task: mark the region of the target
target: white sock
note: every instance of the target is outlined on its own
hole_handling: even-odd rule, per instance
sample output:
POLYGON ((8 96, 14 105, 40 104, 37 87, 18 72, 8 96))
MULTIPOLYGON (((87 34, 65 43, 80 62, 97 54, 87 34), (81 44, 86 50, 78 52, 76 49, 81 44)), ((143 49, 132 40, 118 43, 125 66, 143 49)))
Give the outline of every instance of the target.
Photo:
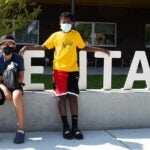
POLYGON ((24 134, 24 131, 22 130, 17 130, 17 132, 24 134))

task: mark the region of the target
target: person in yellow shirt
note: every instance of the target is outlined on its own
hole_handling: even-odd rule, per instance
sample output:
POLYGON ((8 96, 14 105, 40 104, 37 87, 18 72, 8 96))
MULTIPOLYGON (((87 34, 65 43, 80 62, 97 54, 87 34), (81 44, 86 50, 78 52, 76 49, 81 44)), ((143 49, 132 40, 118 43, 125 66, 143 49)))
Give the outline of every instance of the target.
POLYGON ((23 54, 25 50, 49 50, 55 48, 54 52, 53 69, 54 70, 53 74, 54 82, 55 94, 58 98, 58 106, 63 126, 63 137, 66 139, 72 139, 74 138, 79 140, 84 138, 83 134, 82 133, 78 128, 78 104, 77 97, 79 94, 78 80, 79 78, 79 69, 77 61, 78 61, 77 52, 77 48, 80 50, 84 50, 92 52, 95 51, 101 51, 109 55, 111 55, 110 54, 109 50, 101 48, 91 47, 87 46, 81 36, 78 32, 72 29, 72 28, 74 21, 74 15, 69 12, 63 12, 60 16, 60 27, 61 31, 56 32, 51 35, 50 36, 44 43, 43 45, 29 46, 25 46, 20 50, 20 54, 23 54), (66 100, 68 100, 70 105, 71 112, 72 118, 72 125, 71 129, 67 120, 66 100))

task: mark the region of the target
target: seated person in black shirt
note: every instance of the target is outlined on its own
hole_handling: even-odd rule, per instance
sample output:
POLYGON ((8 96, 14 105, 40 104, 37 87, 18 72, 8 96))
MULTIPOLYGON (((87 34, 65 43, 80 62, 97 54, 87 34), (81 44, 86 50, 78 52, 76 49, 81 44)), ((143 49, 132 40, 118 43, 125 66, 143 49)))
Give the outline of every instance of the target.
MULTIPOLYGON (((17 55, 19 54, 14 53, 14 51, 16 47, 16 43, 13 36, 7 35, 6 35, 0 38, 0 50, 1 48, 0 55, 0 89, 3 97, 4 94, 6 100, 12 100, 14 108, 15 108, 17 121, 18 131, 17 129, 16 135, 14 139, 14 143, 18 144, 19 143, 23 143, 24 141, 25 136, 24 129, 24 109, 22 84, 24 77, 24 61, 22 57, 23 56, 17 55), (13 86, 15 87, 11 88, 9 87, 5 84, 4 77, 4 72, 9 69, 12 68, 16 71, 17 81, 18 83, 13 86)), ((7 78, 5 79, 9 81, 10 79, 9 77, 5 77, 7 78)), ((11 82, 7 83, 9 84, 11 82)))

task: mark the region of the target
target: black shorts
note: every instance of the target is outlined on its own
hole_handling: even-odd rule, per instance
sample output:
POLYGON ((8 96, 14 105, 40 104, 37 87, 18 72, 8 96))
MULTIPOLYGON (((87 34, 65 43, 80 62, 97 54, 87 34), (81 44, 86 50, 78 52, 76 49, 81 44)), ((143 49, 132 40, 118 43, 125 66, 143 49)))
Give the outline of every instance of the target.
POLYGON ((22 92, 22 96, 23 94, 23 88, 21 84, 20 85, 18 88, 11 90, 12 89, 8 89, 12 92, 16 90, 21 90, 22 92))

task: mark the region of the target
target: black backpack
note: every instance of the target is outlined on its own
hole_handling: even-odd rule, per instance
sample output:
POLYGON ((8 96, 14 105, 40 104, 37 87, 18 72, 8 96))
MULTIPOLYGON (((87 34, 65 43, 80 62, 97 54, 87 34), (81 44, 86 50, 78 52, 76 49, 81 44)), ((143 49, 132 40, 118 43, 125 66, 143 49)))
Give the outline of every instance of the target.
POLYGON ((20 86, 19 82, 18 81, 18 75, 17 70, 15 66, 15 63, 12 61, 11 63, 3 73, 3 84, 10 90, 14 90, 19 88, 20 86))

